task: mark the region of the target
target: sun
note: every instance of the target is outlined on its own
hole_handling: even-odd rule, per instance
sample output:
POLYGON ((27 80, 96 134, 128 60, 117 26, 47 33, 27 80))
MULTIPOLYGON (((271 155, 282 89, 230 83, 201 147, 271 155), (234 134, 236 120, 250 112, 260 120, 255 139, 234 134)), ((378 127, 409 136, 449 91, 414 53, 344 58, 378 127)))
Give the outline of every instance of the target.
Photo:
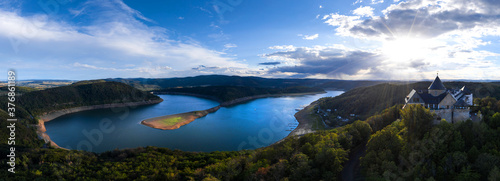
POLYGON ((394 62, 406 62, 417 59, 421 59, 425 57, 429 53, 430 49, 430 42, 425 41, 427 40, 412 38, 398 38, 394 40, 388 40, 383 43, 382 52, 388 59, 389 61, 394 62))

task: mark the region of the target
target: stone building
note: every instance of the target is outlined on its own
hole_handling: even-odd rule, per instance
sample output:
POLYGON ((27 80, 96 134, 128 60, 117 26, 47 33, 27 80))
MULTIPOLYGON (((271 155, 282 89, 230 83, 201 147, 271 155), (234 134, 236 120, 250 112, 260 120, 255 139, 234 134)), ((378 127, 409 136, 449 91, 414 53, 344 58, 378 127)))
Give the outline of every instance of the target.
POLYGON ((420 104, 429 109, 436 114, 435 119, 435 123, 439 123, 440 119, 444 119, 449 122, 454 123, 460 121, 464 121, 470 118, 470 108, 473 104, 473 94, 464 86, 460 89, 447 89, 439 78, 438 75, 427 90, 417 90, 413 89, 408 95, 405 99, 405 105, 403 108, 410 104, 420 104))

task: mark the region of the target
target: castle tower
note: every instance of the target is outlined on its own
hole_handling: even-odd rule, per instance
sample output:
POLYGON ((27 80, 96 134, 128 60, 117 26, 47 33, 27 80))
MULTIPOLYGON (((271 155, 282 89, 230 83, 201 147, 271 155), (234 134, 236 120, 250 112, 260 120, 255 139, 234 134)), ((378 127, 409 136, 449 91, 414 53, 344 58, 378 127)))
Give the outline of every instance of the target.
POLYGON ((427 92, 433 96, 437 96, 441 94, 446 92, 446 88, 439 78, 437 75, 435 79, 429 87, 427 92))

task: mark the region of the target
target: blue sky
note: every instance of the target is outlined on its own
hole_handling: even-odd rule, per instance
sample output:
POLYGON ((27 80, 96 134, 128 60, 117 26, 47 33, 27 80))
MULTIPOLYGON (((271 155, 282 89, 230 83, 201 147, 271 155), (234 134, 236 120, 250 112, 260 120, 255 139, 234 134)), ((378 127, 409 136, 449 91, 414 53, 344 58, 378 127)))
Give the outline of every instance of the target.
POLYGON ((411 80, 432 79, 438 71, 442 79, 500 80, 500 3, 493 0, 358 0, 349 1, 301 0, 214 0, 206 1, 184 0, 148 1, 116 0, 106 1, 34 0, 30 1, 0 1, 0 56, 4 74, 9 68, 16 69, 19 79, 70 79, 75 80, 123 77, 128 78, 138 77, 155 78, 179 77, 214 74, 274 77, 391 80, 411 80))

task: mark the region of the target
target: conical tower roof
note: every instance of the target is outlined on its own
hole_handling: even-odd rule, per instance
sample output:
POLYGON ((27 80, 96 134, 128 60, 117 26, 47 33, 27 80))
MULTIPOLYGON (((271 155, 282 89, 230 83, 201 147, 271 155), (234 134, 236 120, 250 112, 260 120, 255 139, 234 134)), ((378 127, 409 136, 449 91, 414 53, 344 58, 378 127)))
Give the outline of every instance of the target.
POLYGON ((431 90, 446 90, 445 86, 444 85, 441 80, 440 80, 438 76, 437 75, 435 79, 429 87, 428 89, 431 90))

